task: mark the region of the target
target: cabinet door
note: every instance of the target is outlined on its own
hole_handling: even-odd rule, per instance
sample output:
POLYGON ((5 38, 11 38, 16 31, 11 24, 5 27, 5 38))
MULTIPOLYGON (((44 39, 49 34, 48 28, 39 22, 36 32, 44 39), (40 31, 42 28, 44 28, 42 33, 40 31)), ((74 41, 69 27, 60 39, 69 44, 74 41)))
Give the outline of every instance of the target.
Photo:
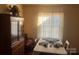
POLYGON ((10 19, 10 15, 8 14, 0 14, 0 54, 4 54, 2 55, 7 54, 11 54, 11 30, 10 19))

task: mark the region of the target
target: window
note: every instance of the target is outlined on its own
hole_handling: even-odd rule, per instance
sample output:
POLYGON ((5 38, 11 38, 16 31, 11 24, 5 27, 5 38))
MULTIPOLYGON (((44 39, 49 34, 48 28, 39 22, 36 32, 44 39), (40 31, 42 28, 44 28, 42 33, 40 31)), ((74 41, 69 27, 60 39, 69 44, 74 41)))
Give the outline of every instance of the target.
POLYGON ((56 39, 60 40, 64 38, 62 38, 63 36, 63 18, 64 14, 62 13, 40 13, 38 16, 38 34, 37 32, 38 36, 37 34, 38 38, 48 38, 56 39))

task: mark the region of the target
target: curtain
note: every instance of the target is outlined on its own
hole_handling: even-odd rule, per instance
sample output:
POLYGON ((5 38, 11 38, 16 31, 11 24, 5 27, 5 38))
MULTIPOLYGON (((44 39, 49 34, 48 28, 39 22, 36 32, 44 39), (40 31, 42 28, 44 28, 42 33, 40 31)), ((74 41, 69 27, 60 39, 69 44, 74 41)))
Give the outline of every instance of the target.
POLYGON ((62 38, 63 34, 63 13, 52 13, 48 14, 50 13, 46 14, 48 13, 45 14, 43 13, 39 15, 38 18, 38 33, 37 31, 38 36, 37 34, 38 38, 47 38, 56 39, 60 40, 64 38, 62 38))

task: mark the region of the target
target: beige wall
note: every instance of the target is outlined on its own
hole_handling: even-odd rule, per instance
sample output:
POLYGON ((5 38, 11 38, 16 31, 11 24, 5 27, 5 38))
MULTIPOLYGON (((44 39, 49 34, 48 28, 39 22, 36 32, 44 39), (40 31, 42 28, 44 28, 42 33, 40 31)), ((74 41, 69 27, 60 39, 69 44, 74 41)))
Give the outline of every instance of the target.
POLYGON ((7 10, 7 6, 4 4, 0 4, 0 13, 8 11, 7 10))
POLYGON ((41 12, 63 12, 63 8, 59 7, 61 6, 55 5, 57 6, 49 5, 25 5, 23 6, 24 14, 24 19, 25 17, 24 25, 24 29, 25 33, 27 33, 29 37, 34 37, 32 38, 36 37, 37 33, 37 26, 38 14, 41 12))
POLYGON ((64 11, 65 15, 64 24, 65 22, 64 31, 64 40, 68 39, 70 42, 71 46, 79 49, 79 45, 78 47, 79 43, 79 5, 68 5, 65 7, 65 13, 64 11))
MULTIPOLYGON (((7 8, 9 4, 8 5, 6 4, 0 4, 0 13, 4 13, 9 11, 8 10, 7 8)), ((19 12, 21 17, 23 17, 23 6, 20 4, 16 4, 17 8, 18 6, 19 12)))
POLYGON ((79 35, 78 37, 79 33, 79 25, 78 27, 79 23, 79 5, 23 5, 24 17, 25 18, 24 23, 24 32, 28 34, 29 37, 31 37, 35 38, 37 34, 37 25, 36 27, 38 17, 38 13, 43 12, 52 12, 50 13, 55 12, 64 12, 64 36, 63 40, 64 40, 68 39, 70 42, 72 47, 79 49, 79 45, 78 47, 79 43, 79 35))
POLYGON ((17 6, 19 10, 20 16, 23 17, 23 5, 21 4, 17 4, 17 6))

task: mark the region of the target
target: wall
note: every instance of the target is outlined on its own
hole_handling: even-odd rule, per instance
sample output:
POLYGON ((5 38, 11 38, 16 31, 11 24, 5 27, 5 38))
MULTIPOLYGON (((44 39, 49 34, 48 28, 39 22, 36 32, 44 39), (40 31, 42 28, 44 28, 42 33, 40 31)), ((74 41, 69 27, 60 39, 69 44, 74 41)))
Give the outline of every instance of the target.
POLYGON ((64 42, 66 39, 70 41, 71 47, 73 47, 79 49, 78 44, 79 46, 79 35, 78 37, 79 33, 79 25, 78 27, 79 23, 78 24, 79 20, 79 5, 23 5, 23 9, 24 13, 23 11, 25 20, 24 23, 24 32, 28 34, 29 37, 31 37, 35 38, 37 34, 37 28, 36 24, 37 26, 38 13, 43 12, 52 12, 50 13, 55 12, 64 12, 64 34, 63 38, 64 42))
POLYGON ((7 10, 7 6, 4 4, 0 4, 0 13, 8 11, 7 10))
MULTIPOLYGON (((8 12, 8 7, 9 3, 8 5, 6 4, 0 4, 0 13, 4 13, 8 12)), ((23 8, 21 7, 24 7, 20 4, 16 4, 17 8, 18 6, 19 12, 21 17, 23 17, 23 8)))
POLYGON ((60 6, 56 5, 55 6, 51 5, 23 5, 24 17, 25 18, 24 25, 24 29, 25 33, 27 33, 29 37, 31 37, 35 38, 37 34, 37 26, 38 14, 41 12, 63 12, 63 8, 60 7, 61 5, 60 6))
POLYGON ((23 17, 23 5, 21 4, 17 4, 18 10, 19 8, 20 16, 23 17))
POLYGON ((79 51, 79 45, 78 47, 79 43, 79 35, 78 37, 79 33, 79 5, 66 5, 65 8, 65 12, 64 10, 65 15, 64 24, 65 22, 64 31, 64 40, 68 39, 70 41, 71 47, 74 47, 78 49, 79 51))

